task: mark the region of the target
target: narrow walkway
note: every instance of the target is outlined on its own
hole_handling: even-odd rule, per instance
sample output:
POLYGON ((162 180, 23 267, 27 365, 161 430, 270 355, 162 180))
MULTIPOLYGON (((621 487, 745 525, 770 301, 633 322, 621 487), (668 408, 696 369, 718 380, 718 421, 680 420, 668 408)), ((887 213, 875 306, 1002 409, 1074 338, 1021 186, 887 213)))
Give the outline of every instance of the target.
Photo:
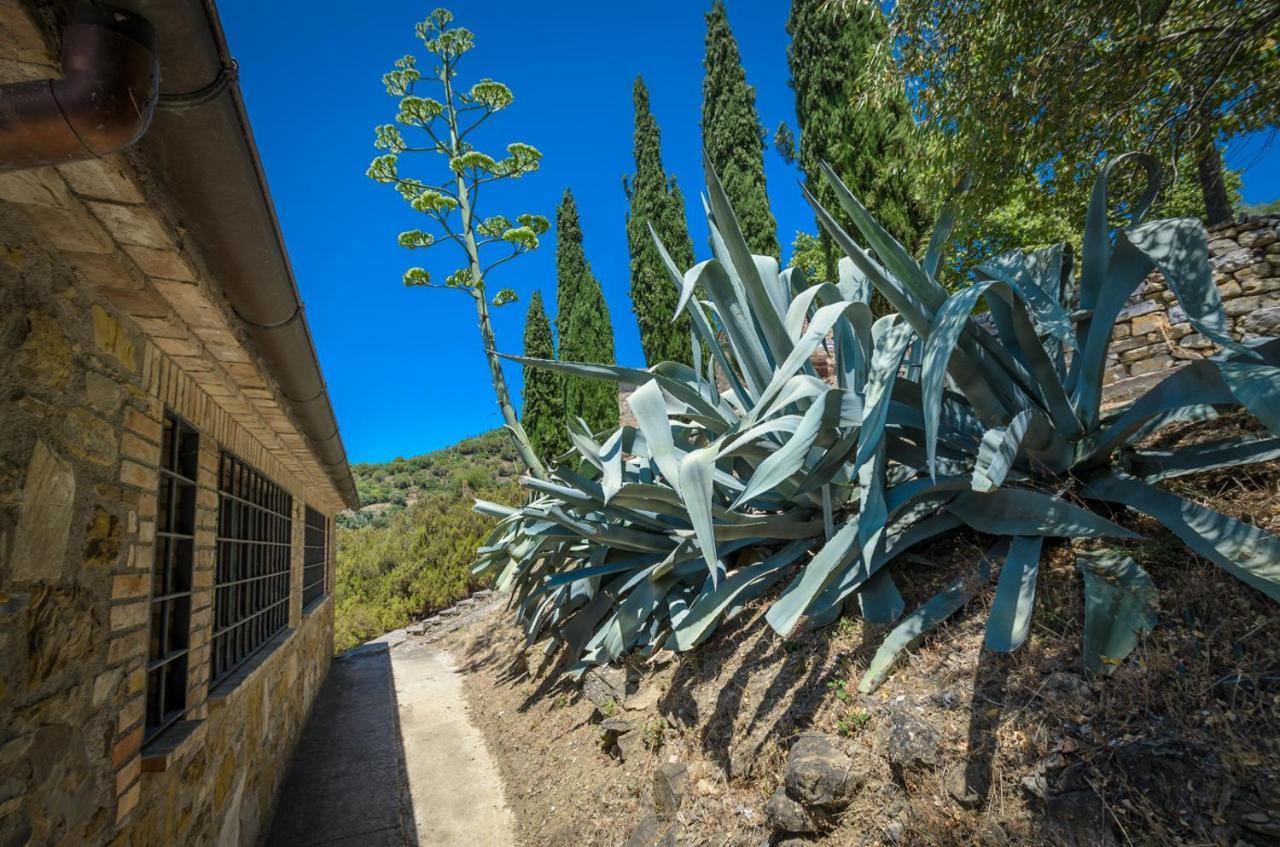
POLYGON ((477 729, 468 721, 460 680, 449 655, 415 639, 405 641, 403 633, 393 633, 335 659, 300 741, 279 801, 268 842, 269 847, 455 847, 475 845, 511 846, 512 819, 502 800, 500 778, 477 729))

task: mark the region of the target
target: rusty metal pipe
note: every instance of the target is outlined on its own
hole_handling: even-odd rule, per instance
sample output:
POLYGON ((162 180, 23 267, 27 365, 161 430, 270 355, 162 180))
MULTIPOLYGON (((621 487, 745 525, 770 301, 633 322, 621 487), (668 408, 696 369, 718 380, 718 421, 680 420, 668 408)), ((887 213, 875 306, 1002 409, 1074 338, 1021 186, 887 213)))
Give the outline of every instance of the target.
POLYGON ((0 173, 102 156, 124 149, 142 137, 151 121, 158 95, 159 69, 153 27, 144 17, 112 6, 81 4, 64 32, 60 55, 64 73, 61 78, 0 85, 0 173))

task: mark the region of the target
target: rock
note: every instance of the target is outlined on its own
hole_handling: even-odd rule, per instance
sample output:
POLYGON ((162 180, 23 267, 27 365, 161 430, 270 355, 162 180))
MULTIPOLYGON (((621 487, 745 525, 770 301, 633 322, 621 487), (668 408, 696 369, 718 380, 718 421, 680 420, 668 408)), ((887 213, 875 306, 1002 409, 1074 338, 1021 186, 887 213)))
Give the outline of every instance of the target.
POLYGON ((841 809, 848 805, 854 795, 862 786, 864 780, 861 774, 854 772, 852 759, 840 750, 832 737, 822 733, 810 732, 801 735, 791 748, 785 769, 784 782, 787 792, 791 797, 807 806, 813 806, 832 811, 841 809))
POLYGON ((788 836, 771 842, 772 847, 811 847, 815 843, 807 838, 799 837, 794 837, 788 836))
POLYGON ((1241 331, 1258 335, 1271 336, 1280 335, 1280 306, 1269 306, 1260 308, 1242 316, 1238 321, 1237 328, 1241 331))
POLYGON ((640 821, 624 843, 624 847, 675 847, 679 830, 678 824, 674 824, 664 832, 661 831, 661 824, 656 815, 648 812, 640 821))
POLYGON ((77 586, 59 587, 42 584, 32 593, 28 622, 27 637, 29 648, 29 677, 32 687, 37 686, 60 668, 71 667, 94 652, 98 648, 100 624, 95 609, 95 598, 92 593, 77 586))
POLYGON ((1040 694, 1049 700, 1068 698, 1087 695, 1091 693, 1091 689, 1088 683, 1079 675, 1061 671, 1054 671, 1048 675, 1040 688, 1040 694))
POLYGON ((97 506, 87 528, 83 559, 86 566, 107 567, 114 565, 119 557, 121 537, 121 526, 118 518, 97 506))
POLYGON ((885 727, 881 731, 881 737, 890 765, 906 770, 917 771, 931 769, 937 765, 940 739, 936 730, 908 710, 907 706, 899 705, 890 709, 885 727))
POLYGON ((1102 801, 1093 790, 1081 790, 1048 797, 1046 802, 1048 830, 1055 842, 1067 847, 1113 847, 1117 842, 1107 822, 1107 814, 1102 801))
POLYGON ((897 821, 890 821, 885 827, 885 835, 892 843, 900 843, 904 834, 904 825, 897 821))
POLYGON ((688 766, 683 763, 667 763, 659 766, 654 775, 653 800, 657 812, 661 817, 668 818, 674 815, 678 810, 684 797, 688 766))
POLYGON ((959 765, 949 769, 944 778, 944 786, 947 793, 957 804, 963 808, 972 810, 981 805, 982 797, 979 787, 971 783, 965 766, 959 765))
POLYGON ((765 813, 768 824, 774 831, 785 833, 814 833, 818 831, 817 823, 807 809, 800 803, 788 796, 784 788, 780 787, 765 805, 765 813))
POLYGON ((651 685, 628 697, 625 702, 625 709, 635 711, 642 711, 656 706, 663 696, 663 692, 655 685, 651 685))
POLYGON ((1277 241, 1280 237, 1275 229, 1267 227, 1243 233, 1239 236, 1238 240, 1241 247, 1250 248, 1262 248, 1277 241))
POLYGON ((620 705, 625 701, 627 694, 627 674, 625 668, 603 665, 590 668, 583 676, 582 691, 584 696, 601 710, 608 708, 610 703, 620 705))
POLYGON ((12 568, 9 575, 11 580, 56 580, 61 578, 67 546, 76 486, 74 472, 70 463, 58 455, 42 440, 37 440, 28 465, 23 492, 23 508, 19 518, 12 553, 12 568))
POLYGON ((699 796, 713 796, 720 793, 719 785, 713 780, 705 777, 698 780, 695 786, 695 790, 699 796))

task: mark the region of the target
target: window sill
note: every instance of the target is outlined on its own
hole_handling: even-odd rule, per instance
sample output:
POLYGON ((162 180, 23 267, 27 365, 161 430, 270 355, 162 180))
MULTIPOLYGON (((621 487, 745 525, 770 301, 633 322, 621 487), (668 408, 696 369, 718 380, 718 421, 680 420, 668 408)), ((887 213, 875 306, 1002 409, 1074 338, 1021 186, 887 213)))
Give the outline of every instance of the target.
POLYGON ((308 604, 302 608, 302 612, 304 616, 309 616, 324 605, 326 601, 332 597, 332 592, 314 599, 308 604))
POLYGON ((162 732, 141 750, 141 770, 145 773, 162 773, 184 758, 189 752, 202 744, 206 733, 204 720, 184 720, 176 723, 162 732))
POLYGON ((240 688, 251 680, 279 649, 285 645, 296 633, 296 629, 289 628, 278 633, 260 647, 255 654, 242 665, 215 685, 210 691, 207 698, 210 708, 220 708, 240 688))

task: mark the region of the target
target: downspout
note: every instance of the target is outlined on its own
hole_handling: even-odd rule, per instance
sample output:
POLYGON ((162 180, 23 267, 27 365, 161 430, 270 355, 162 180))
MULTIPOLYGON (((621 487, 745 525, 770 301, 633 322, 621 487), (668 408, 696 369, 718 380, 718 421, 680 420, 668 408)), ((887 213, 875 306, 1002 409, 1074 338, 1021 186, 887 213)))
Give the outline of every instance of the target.
POLYGON ((64 75, 58 79, 0 84, 0 172, 67 163, 114 153, 136 143, 149 127, 158 95, 159 71, 154 30, 146 18, 111 6, 80 4, 63 34, 60 57, 64 75))

